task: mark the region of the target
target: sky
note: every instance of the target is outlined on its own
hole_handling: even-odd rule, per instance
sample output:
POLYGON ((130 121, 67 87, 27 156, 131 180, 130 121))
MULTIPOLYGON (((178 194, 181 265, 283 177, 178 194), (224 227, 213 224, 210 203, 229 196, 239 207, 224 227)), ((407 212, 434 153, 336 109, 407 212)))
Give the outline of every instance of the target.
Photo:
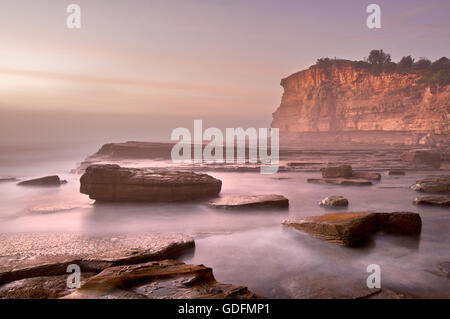
POLYGON ((450 2, 405 0, 387 1, 356 1, 224 0, 69 0, 0 0, 0 112, 23 111, 33 114, 52 111, 59 112, 103 113, 152 116, 164 118, 170 127, 170 117, 209 118, 218 122, 227 118, 227 125, 232 125, 234 120, 247 119, 250 124, 265 127, 270 125, 271 115, 279 105, 282 93, 280 80, 315 63, 318 58, 327 56, 354 60, 366 57, 371 49, 382 49, 391 54, 394 62, 409 54, 416 58, 424 56, 433 60, 450 55, 450 2), (66 27, 67 5, 75 3, 81 7, 81 29, 70 29, 66 27), (368 29, 366 8, 371 2, 381 6, 381 29, 368 29))

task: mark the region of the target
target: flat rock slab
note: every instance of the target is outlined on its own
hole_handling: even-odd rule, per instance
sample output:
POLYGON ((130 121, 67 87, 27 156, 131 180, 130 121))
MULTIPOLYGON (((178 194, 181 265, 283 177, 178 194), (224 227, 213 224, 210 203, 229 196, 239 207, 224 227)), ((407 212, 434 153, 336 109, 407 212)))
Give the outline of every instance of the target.
POLYGON ((368 186, 372 185, 372 182, 368 180, 362 179, 342 178, 311 178, 306 181, 311 183, 328 184, 339 185, 352 186, 368 186))
POLYGON ((441 176, 443 177, 437 176, 439 177, 430 177, 416 181, 416 183, 411 186, 411 188, 417 191, 429 193, 450 193, 450 176, 441 176))
POLYGON ((198 173, 181 171, 173 171, 165 169, 133 168, 125 168, 113 164, 107 165, 90 165, 80 179, 81 184, 80 189, 81 193, 89 195, 90 198, 101 201, 148 202, 168 202, 194 200, 204 198, 217 196, 221 190, 222 182, 210 175, 198 173))
POLYGON ((205 204, 211 207, 227 209, 244 208, 289 208, 289 200, 285 197, 281 195, 248 195, 246 196, 226 196, 216 199, 210 201, 205 204))
POLYGON ((3 182, 9 182, 18 181, 18 179, 14 177, 10 177, 0 176, 0 183, 3 182))
POLYGON ((132 298, 171 299, 214 298, 238 298, 251 299, 260 297, 250 291, 245 287, 219 283, 215 280, 211 268, 200 265, 188 265, 184 263, 173 260, 158 261, 139 264, 107 268, 98 274, 86 280, 78 290, 65 298, 71 299, 82 298, 127 298, 128 295, 132 298))
POLYGON ((28 278, 47 276, 55 276, 67 274, 67 265, 72 264, 78 264, 83 272, 98 272, 108 267, 171 258, 175 258, 188 249, 192 249, 196 245, 191 237, 179 234, 145 234, 129 236, 103 237, 92 237, 77 235, 43 235, 1 234, 0 239, 2 243, 0 247, 0 284, 28 278))
POLYGON ((51 175, 53 176, 49 176, 28 180, 22 181, 17 184, 17 185, 24 186, 59 186, 68 182, 64 180, 62 180, 56 175, 51 175))
POLYGON ((438 206, 445 207, 450 207, 450 196, 446 195, 431 195, 429 196, 423 196, 415 198, 414 203, 417 204, 422 204, 438 206))
POLYGON ((379 230, 392 234, 403 235, 420 235, 422 222, 419 214, 407 212, 380 213, 364 212, 351 212, 349 213, 334 213, 317 216, 290 219, 283 221, 283 224, 305 232, 340 245, 349 246, 354 246, 362 243, 370 239, 372 233, 379 230))
POLYGON ((324 206, 334 207, 341 206, 348 206, 348 201, 345 197, 341 196, 329 196, 319 202, 319 205, 324 206))

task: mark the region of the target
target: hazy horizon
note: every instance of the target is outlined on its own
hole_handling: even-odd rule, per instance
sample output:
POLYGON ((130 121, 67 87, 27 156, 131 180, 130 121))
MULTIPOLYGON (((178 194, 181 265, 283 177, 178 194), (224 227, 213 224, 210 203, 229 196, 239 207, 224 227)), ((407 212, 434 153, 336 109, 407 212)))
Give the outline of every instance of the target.
POLYGON ((0 56, 0 79, 1 145, 57 140, 77 142, 133 139, 168 140, 170 131, 180 125, 190 127, 194 119, 203 119, 208 126, 227 127, 270 127, 271 115, 280 103, 282 92, 280 79, 314 64, 316 59, 324 56, 358 60, 364 58, 371 49, 384 49, 396 61, 409 54, 416 58, 425 56, 432 60, 450 54, 450 44, 446 40, 450 35, 448 16, 450 3, 443 1, 429 1, 424 4, 419 1, 377 1, 382 11, 382 29, 369 30, 366 26, 366 1, 314 1, 216 1, 193 0, 187 1, 73 1, 81 6, 81 29, 67 29, 66 24, 66 8, 71 2, 3 0, 0 15, 0 38, 2 45, 0 56))

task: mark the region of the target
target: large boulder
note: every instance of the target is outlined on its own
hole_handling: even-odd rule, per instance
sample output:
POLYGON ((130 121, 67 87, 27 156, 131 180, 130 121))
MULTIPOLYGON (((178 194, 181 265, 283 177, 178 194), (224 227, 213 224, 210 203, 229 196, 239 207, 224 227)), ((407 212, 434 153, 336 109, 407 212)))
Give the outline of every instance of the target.
POLYGON ((279 195, 269 194, 271 195, 250 195, 226 196, 216 199, 210 201, 206 203, 208 206, 216 208, 223 208, 227 209, 240 208, 289 208, 289 201, 285 196, 279 195))
POLYGON ((400 157, 402 161, 404 161, 419 164, 425 164, 430 166, 434 168, 440 168, 441 162, 441 154, 438 152, 431 150, 423 149, 420 149, 416 150, 410 150, 403 153, 400 157))
POLYGON ((415 190, 420 192, 431 193, 445 193, 450 192, 450 176, 445 176, 439 177, 430 177, 415 181, 417 182, 410 187, 415 190))
POLYGON ((347 213, 334 213, 317 216, 290 219, 283 221, 283 224, 305 232, 340 245, 353 246, 360 244, 368 240, 373 232, 380 230, 388 233, 400 235, 415 235, 420 234, 422 221, 419 214, 407 212, 381 213, 363 212, 351 212, 347 213))
POLYGON ((417 204, 422 204, 438 206, 445 207, 450 207, 450 196, 446 195, 431 195, 429 196, 423 196, 415 198, 414 203, 417 204))
POLYGON ((162 202, 185 201, 217 196, 220 193, 222 182, 210 175, 192 172, 172 171, 165 169, 135 168, 126 168, 115 165, 108 164, 104 165, 90 165, 80 179, 80 192, 89 195, 90 198, 100 201, 126 201, 149 202, 162 202))
POLYGON ((334 207, 341 206, 348 206, 348 201, 345 197, 341 196, 329 196, 319 202, 319 205, 324 206, 334 207))
POLYGON ((326 178, 331 178, 348 177, 352 177, 352 166, 350 165, 341 165, 339 166, 322 168, 321 171, 323 177, 326 178))
POLYGON ((67 182, 65 180, 61 180, 58 175, 51 175, 53 176, 48 176, 19 182, 17 185, 24 186, 59 186, 67 182))

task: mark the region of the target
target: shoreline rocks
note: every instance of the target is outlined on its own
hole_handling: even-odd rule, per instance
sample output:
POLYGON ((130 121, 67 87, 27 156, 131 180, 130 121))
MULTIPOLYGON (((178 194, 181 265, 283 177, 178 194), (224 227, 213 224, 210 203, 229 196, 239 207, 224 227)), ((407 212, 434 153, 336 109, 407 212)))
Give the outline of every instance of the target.
POLYGON ((210 207, 216 208, 227 209, 236 209, 240 208, 251 209, 289 208, 289 200, 285 197, 281 195, 269 194, 271 195, 257 195, 235 196, 226 196, 215 199, 207 202, 206 205, 210 207))
POLYGON ((173 171, 166 169, 134 168, 126 168, 113 164, 107 164, 103 165, 90 165, 80 179, 80 192, 89 195, 90 198, 100 201, 151 202, 168 202, 193 200, 217 196, 221 190, 222 182, 210 175, 199 173, 180 171, 173 171))
POLYGON ((431 195, 429 196, 424 196, 415 198, 414 203, 419 205, 423 204, 436 206, 445 207, 450 207, 450 196, 444 195, 431 195))
POLYGON ((349 202, 348 201, 345 197, 341 196, 330 196, 325 198, 321 201, 319 203, 320 206, 336 207, 341 206, 348 206, 349 202))
POLYGON ((52 176, 48 176, 29 180, 22 181, 17 184, 17 185, 22 186, 59 186, 68 182, 60 179, 59 176, 55 175, 50 175, 52 176))
POLYGON ((356 246, 369 240, 372 234, 376 231, 382 231, 391 234, 411 236, 420 234, 422 222, 419 214, 408 212, 378 213, 366 212, 349 212, 347 213, 333 213, 320 216, 313 216, 309 217, 288 219, 282 222, 285 225, 303 231, 312 235, 340 245, 349 246, 356 246))
POLYGON ((211 269, 202 265, 187 265, 173 259, 194 248, 195 244, 191 237, 179 234, 143 234, 138 236, 102 237, 87 237, 71 235, 56 235, 56 243, 51 235, 39 235, 40 241, 36 241, 36 235, 0 235, 7 245, 0 247, 0 298, 31 298, 36 299, 59 298, 261 298, 244 287, 216 282, 211 269), (81 270, 81 288, 76 290, 67 288, 67 267, 70 263, 78 265, 81 270), (13 258, 17 252, 21 252, 14 263, 2 262, 13 258), (68 243, 72 243, 68 251, 63 251, 68 243), (37 246, 24 244, 28 242, 37 242, 37 246), (79 242, 79 247, 73 243, 79 242))

